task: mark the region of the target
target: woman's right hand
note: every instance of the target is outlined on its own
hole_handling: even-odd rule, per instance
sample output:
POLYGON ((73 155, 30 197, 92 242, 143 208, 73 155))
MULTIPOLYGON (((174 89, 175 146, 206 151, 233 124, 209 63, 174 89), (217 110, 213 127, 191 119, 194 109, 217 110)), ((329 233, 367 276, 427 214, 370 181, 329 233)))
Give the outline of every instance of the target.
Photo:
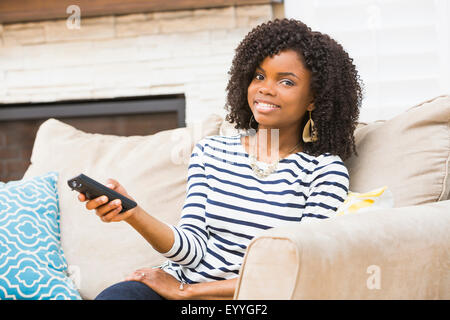
MULTIPOLYGON (((116 222, 125 220, 131 217, 135 212, 137 207, 121 213, 120 212, 122 209, 121 201, 118 199, 111 201, 105 196, 101 196, 97 198, 89 200, 86 197, 83 193, 79 193, 78 198, 79 202, 86 202, 85 206, 89 210, 95 210, 97 217, 98 215, 103 222, 116 222)), ((124 187, 119 184, 120 183, 113 179, 108 179, 106 186, 130 199, 135 200, 129 196, 124 187)))
MULTIPOLYGON (((122 213, 118 213, 122 210, 122 206, 120 202, 115 204, 115 200, 110 202, 105 196, 101 196, 92 200, 88 200, 84 194, 79 193, 78 198, 79 202, 86 202, 86 208, 89 210, 95 210, 96 214, 100 217, 103 222, 113 222, 124 221, 128 223, 146 239, 148 243, 152 245, 158 252, 163 253, 168 252, 172 247, 175 241, 174 234, 170 226, 149 214, 142 208, 139 205, 129 210, 122 213)), ((134 200, 116 180, 108 178, 106 186, 128 198, 134 200)))

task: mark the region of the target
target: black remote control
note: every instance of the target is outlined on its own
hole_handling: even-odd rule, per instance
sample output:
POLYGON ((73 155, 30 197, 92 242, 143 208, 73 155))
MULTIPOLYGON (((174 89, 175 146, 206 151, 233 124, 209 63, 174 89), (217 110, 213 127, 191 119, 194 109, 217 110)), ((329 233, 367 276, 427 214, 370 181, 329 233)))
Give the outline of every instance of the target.
POLYGON ((122 209, 120 213, 127 211, 137 206, 136 202, 130 199, 111 189, 89 177, 83 174, 81 174, 67 181, 70 188, 84 194, 89 200, 94 199, 103 195, 107 196, 109 202, 116 199, 120 199, 122 204, 122 209))

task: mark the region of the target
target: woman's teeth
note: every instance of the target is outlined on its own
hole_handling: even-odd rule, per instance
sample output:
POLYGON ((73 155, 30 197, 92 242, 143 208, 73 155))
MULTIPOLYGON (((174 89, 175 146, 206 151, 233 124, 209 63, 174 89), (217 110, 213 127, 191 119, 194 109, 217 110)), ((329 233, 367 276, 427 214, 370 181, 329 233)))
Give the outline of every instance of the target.
POLYGON ((266 109, 273 109, 280 108, 279 106, 271 104, 264 103, 258 102, 256 102, 256 104, 259 108, 266 109))

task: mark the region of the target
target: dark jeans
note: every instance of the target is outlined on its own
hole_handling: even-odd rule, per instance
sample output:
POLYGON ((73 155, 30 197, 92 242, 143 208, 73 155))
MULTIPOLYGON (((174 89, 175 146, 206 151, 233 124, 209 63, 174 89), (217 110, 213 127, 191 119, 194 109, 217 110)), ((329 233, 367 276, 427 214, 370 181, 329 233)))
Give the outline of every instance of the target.
POLYGON ((103 290, 94 300, 166 300, 159 295, 149 287, 142 282, 134 281, 124 281, 115 284, 103 290))

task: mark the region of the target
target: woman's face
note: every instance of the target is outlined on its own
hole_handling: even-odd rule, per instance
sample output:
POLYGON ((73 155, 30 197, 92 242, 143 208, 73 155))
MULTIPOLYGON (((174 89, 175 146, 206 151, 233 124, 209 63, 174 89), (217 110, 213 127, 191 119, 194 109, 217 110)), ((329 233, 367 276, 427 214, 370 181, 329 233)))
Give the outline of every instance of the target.
POLYGON ((272 57, 266 57, 256 69, 254 76, 248 88, 248 103, 253 113, 255 119, 259 124, 259 128, 290 128, 300 131, 301 121, 307 110, 312 111, 314 107, 312 103, 312 95, 310 91, 310 83, 311 73, 306 69, 297 53, 292 50, 286 50, 272 57))

